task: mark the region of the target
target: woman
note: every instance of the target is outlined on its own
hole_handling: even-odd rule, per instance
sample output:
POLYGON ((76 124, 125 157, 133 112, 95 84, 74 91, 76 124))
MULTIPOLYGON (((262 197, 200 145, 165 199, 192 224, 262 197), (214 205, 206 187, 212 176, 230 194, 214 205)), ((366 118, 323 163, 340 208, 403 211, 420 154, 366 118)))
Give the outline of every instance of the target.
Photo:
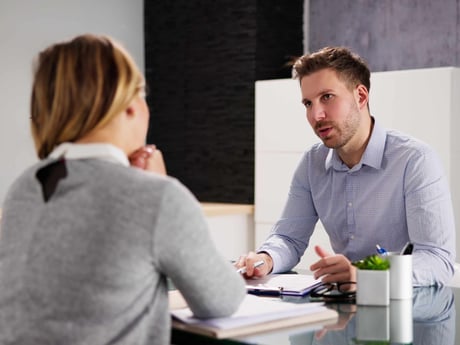
POLYGON ((35 70, 31 102, 31 127, 37 153, 41 161, 24 172, 11 187, 3 205, 2 234, 0 245, 0 344, 169 344, 170 325, 166 277, 170 277, 196 316, 202 318, 226 316, 234 312, 245 295, 244 282, 231 265, 221 257, 212 243, 199 205, 188 190, 177 181, 166 176, 161 152, 153 147, 144 147, 150 115, 144 97, 144 79, 130 56, 123 48, 108 37, 89 35, 82 35, 70 41, 53 45, 39 54, 35 70))

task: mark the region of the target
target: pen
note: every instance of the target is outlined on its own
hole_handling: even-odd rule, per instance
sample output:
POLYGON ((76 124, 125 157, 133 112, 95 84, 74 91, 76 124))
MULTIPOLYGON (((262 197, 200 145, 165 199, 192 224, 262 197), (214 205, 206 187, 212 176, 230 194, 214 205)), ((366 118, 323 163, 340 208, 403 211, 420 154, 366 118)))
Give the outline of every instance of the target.
POLYGON ((247 291, 250 294, 261 296, 277 296, 281 295, 281 291, 277 289, 269 290, 259 289, 255 288, 247 291))
POLYGON ((387 251, 382 247, 378 244, 376 244, 376 246, 378 254, 383 255, 387 255, 387 251))
MULTIPOLYGON (((254 263, 254 268, 256 268, 264 264, 264 262, 265 261, 261 260, 254 263)), ((238 273, 242 274, 246 273, 246 267, 242 267, 238 269, 237 272, 238 273)))
POLYGON ((402 255, 411 255, 413 250, 413 244, 409 242, 407 242, 405 246, 403 248, 400 253, 402 255))

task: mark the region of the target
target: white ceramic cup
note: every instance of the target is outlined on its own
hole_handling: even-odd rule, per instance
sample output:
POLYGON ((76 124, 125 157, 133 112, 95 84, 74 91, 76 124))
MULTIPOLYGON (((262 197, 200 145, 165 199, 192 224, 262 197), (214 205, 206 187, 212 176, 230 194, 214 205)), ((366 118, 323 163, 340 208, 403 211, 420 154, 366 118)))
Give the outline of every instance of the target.
POLYGON ((386 256, 390 263, 390 299, 411 299, 413 291, 412 280, 412 255, 400 255, 399 253, 391 252, 386 256))

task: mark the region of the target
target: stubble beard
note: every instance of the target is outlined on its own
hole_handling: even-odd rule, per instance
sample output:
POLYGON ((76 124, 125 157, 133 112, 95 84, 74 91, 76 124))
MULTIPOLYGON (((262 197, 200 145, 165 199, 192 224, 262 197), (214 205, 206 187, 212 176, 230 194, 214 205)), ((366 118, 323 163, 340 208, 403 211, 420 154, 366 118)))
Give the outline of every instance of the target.
POLYGON ((326 124, 330 125, 336 133, 337 140, 331 142, 332 136, 330 136, 323 138, 320 137, 326 147, 334 149, 339 149, 345 146, 354 136, 357 132, 361 122, 359 111, 356 105, 353 102, 346 117, 341 126, 334 122, 324 122, 320 124, 323 126, 326 124))

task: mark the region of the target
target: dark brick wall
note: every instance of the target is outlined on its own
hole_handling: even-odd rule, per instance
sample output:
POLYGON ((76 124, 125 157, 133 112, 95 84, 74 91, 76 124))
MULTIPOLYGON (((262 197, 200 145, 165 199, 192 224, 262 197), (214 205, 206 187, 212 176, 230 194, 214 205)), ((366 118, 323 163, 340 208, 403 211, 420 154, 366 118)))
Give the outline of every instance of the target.
POLYGON ((373 71, 382 71, 449 66, 459 66, 460 38, 459 6, 460 0, 310 0, 309 29, 309 38, 310 52, 328 45, 340 45, 349 47, 365 58, 373 71))
POLYGON ((289 57, 303 54, 302 35, 303 1, 295 0, 198 0, 150 1, 146 0, 145 7, 146 78, 149 89, 148 101, 151 113, 148 143, 154 143, 163 151, 169 174, 178 178, 191 190, 200 201, 239 203, 253 203, 254 191, 254 80, 290 77, 290 69, 284 66, 289 57))

